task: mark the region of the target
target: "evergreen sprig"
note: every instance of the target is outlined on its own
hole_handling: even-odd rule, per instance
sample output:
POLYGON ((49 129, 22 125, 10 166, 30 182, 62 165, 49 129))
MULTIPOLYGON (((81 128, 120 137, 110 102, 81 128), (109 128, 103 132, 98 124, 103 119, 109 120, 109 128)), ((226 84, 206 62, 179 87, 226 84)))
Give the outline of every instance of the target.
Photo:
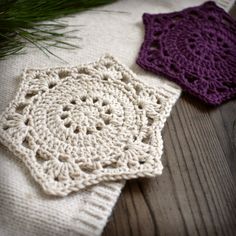
POLYGON ((54 20, 54 19, 86 10, 95 7, 115 1, 116 0, 0 0, 0 59, 2 59, 9 55, 19 53, 29 43, 35 46, 47 54, 51 54, 55 56, 48 48, 50 46, 64 48, 74 48, 78 46, 64 41, 65 38, 70 38, 65 30, 68 25, 54 20))

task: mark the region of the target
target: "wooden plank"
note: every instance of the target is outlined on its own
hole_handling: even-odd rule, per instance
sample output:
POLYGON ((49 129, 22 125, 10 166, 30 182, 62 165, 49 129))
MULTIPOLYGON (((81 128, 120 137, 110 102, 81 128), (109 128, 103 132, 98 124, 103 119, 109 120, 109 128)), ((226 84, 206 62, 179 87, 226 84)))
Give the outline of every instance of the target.
POLYGON ((235 235, 236 229, 236 190, 233 176, 236 168, 235 161, 235 138, 232 127, 234 125, 236 101, 233 101, 223 105, 219 108, 211 108, 188 96, 184 95, 177 103, 164 129, 164 150, 163 161, 165 168, 162 176, 152 179, 141 179, 132 181, 128 181, 118 202, 111 219, 104 231, 103 235, 201 235, 235 235))

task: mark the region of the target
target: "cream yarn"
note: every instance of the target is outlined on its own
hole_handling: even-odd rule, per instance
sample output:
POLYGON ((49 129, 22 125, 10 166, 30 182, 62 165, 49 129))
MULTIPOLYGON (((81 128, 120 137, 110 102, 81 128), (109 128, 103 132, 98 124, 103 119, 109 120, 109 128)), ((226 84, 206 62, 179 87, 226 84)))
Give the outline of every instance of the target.
POLYGON ((90 64, 67 68, 57 68, 41 70, 33 69, 26 70, 23 75, 23 79, 19 91, 14 99, 1 116, 0 133, 0 141, 25 163, 34 178, 48 194, 64 196, 73 191, 77 191, 90 185, 96 184, 102 181, 109 181, 142 177, 152 177, 162 173, 162 165, 160 159, 162 152, 162 145, 161 130, 176 98, 171 94, 162 89, 152 89, 135 79, 135 75, 127 68, 111 56, 107 55, 98 61, 90 64))

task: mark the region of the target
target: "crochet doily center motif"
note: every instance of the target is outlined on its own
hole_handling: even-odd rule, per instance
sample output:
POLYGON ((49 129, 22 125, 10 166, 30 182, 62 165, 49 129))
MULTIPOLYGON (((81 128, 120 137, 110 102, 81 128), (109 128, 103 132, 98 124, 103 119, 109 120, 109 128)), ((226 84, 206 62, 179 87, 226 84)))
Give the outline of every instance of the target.
MULTIPOLYGON (((78 81, 70 78, 68 82, 67 79, 62 83, 55 86, 54 90, 46 94, 39 104, 35 104, 33 111, 34 115, 32 118, 33 124, 35 124, 35 129, 41 138, 50 139, 55 139, 61 146, 60 142, 66 142, 73 146, 80 148, 85 147, 86 143, 90 144, 91 140, 97 141, 100 139, 99 146, 105 146, 110 142, 116 142, 119 137, 124 136, 123 132, 127 133, 129 127, 133 127, 132 131, 133 135, 141 127, 137 127, 137 121, 139 118, 136 112, 138 108, 133 98, 129 97, 127 90, 120 88, 116 85, 108 86, 106 81, 93 79, 95 80, 88 81, 82 78, 78 81), (45 125, 42 127, 42 121, 45 125), (66 82, 67 86, 63 86, 66 82)), ((55 147, 56 143, 51 143, 55 147)), ((97 150, 97 146, 92 147, 97 150)))
POLYGON ((23 160, 36 180, 40 183, 47 193, 64 196, 71 192, 102 181, 134 178, 144 176, 154 176, 162 173, 162 166, 160 159, 162 152, 162 142, 160 132, 169 113, 173 102, 169 95, 162 91, 151 89, 135 79, 135 75, 131 71, 120 64, 113 57, 107 56, 97 62, 72 68, 59 68, 40 70, 26 70, 23 80, 17 96, 2 115, 0 126, 1 130, 0 134, 1 141, 19 157, 23 160))

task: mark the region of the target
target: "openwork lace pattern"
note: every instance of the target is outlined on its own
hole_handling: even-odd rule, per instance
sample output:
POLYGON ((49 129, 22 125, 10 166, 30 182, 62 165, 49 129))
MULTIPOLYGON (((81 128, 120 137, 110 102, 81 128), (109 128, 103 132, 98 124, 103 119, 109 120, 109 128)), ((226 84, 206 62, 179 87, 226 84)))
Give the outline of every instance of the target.
POLYGON ((209 104, 219 104, 236 96, 236 25, 236 21, 227 14, 224 10, 220 8, 213 2, 208 2, 200 6, 189 8, 182 11, 166 14, 158 14, 154 15, 148 14, 143 14, 143 21, 145 25, 145 39, 141 48, 137 62, 142 68, 164 76, 175 82, 188 92, 209 104))
POLYGON ((67 68, 35 69, 26 70, 23 75, 23 79, 19 90, 15 98, 6 109, 0 119, 0 140, 18 157, 25 163, 35 180, 42 186, 46 193, 64 196, 73 191, 77 191, 88 186, 104 181, 108 181, 141 177, 152 177, 162 173, 162 165, 160 159, 162 152, 162 145, 161 130, 175 100, 175 96, 162 89, 153 89, 138 81, 133 73, 111 56, 107 55, 94 63, 67 68))

